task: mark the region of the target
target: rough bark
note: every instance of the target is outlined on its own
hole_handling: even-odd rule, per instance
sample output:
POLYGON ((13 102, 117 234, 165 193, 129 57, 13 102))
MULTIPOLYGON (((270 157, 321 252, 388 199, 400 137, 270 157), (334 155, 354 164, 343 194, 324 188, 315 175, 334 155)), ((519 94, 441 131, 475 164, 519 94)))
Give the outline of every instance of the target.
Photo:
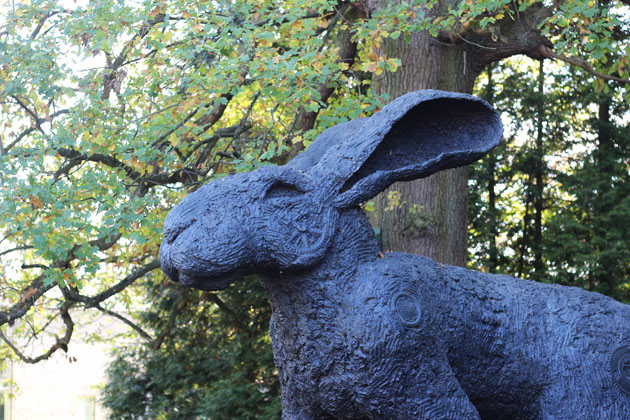
MULTIPOLYGON (((466 168, 458 168, 436 174, 426 179, 394 184, 375 199, 375 216, 372 221, 380 229, 382 250, 402 251, 423 254, 439 262, 464 266, 466 259, 467 203, 466 195, 468 174, 466 168), (392 209, 388 197, 392 192, 399 192, 403 198, 398 206, 392 209)), ((374 80, 374 88, 377 94, 387 93, 393 99, 411 91, 422 89, 434 89, 470 93, 478 72, 469 54, 470 47, 467 43, 454 46, 445 44, 423 32, 411 35, 409 44, 401 38, 384 42, 382 53, 389 57, 399 58, 402 66, 394 73, 385 73, 374 80)))

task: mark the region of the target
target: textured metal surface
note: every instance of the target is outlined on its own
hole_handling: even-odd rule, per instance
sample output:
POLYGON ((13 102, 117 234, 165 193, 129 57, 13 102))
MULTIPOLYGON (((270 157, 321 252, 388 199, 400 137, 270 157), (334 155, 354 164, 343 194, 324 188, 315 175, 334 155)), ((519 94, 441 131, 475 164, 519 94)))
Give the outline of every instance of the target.
POLYGON ((630 346, 623 346, 616 349, 611 356, 611 372, 616 383, 625 393, 630 394, 630 346))
POLYGON ((372 230, 358 205, 396 181, 424 177, 441 170, 471 163, 495 146, 503 133, 498 115, 487 103, 468 95, 434 91, 418 91, 399 98, 372 117, 352 121, 326 130, 306 151, 283 167, 268 167, 214 181, 186 197, 166 218, 160 257, 163 270, 172 279, 203 290, 221 290, 244 274, 259 274, 273 308, 270 332, 282 387, 283 420, 375 419, 478 419, 491 420, 550 419, 630 420, 626 359, 630 343, 630 307, 598 294, 574 288, 532 282, 442 265, 422 256, 395 253, 380 256, 372 230))

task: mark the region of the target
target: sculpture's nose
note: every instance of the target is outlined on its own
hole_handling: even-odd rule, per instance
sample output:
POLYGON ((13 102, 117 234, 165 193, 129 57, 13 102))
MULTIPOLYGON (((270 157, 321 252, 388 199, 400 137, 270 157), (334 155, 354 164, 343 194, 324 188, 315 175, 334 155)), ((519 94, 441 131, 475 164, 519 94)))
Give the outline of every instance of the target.
POLYGON ((186 197, 176 206, 171 211, 167 216, 164 223, 164 240, 160 247, 160 263, 163 271, 173 281, 178 282, 180 275, 179 271, 173 259, 173 248, 177 246, 174 242, 185 231, 200 219, 203 208, 199 203, 198 197, 193 193, 186 197))
POLYGON ((160 254, 159 258, 161 267, 163 271, 171 280, 175 282, 179 282, 179 272, 175 266, 172 261, 172 247, 167 241, 163 241, 160 247, 160 254))
POLYGON ((178 236, 185 230, 197 221, 202 211, 202 206, 199 205, 193 194, 192 194, 183 199, 167 216, 164 223, 164 234, 166 242, 169 244, 173 243, 178 236))

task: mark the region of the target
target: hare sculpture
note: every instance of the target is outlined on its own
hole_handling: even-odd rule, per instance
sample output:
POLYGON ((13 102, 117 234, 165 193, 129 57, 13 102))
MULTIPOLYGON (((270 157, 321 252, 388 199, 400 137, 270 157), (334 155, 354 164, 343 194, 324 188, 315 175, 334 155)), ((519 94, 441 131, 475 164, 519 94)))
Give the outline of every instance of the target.
POLYGON ((472 163, 498 144, 503 130, 498 114, 483 100, 469 95, 427 90, 401 96, 371 117, 354 120, 325 130, 307 150, 282 167, 267 167, 213 181, 183 199, 166 218, 160 254, 162 269, 171 279, 201 290, 221 290, 245 274, 258 274, 274 309, 270 326, 275 361, 280 375, 284 420, 329 420, 333 419, 520 420, 630 420, 630 307, 605 296, 575 288, 534 282, 442 265, 422 256, 399 253, 380 254, 374 235, 360 205, 394 182, 425 177, 442 170, 472 163))

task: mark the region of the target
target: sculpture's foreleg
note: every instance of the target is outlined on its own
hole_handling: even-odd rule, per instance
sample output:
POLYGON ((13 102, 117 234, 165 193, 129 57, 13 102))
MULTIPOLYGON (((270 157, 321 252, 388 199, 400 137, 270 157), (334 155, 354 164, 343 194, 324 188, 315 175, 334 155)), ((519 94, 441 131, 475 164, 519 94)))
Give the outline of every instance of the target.
POLYGON ((394 374, 392 382, 383 388, 378 374, 375 378, 379 384, 371 385, 373 395, 378 395, 378 400, 366 401, 369 406, 367 411, 371 420, 480 420, 479 413, 471 402, 455 377, 445 357, 439 357, 431 361, 426 360, 421 366, 415 366, 405 370, 397 370, 388 374, 394 374))
POLYGON ((315 416, 311 410, 305 410, 295 407, 286 407, 285 408, 283 404, 282 416, 282 420, 319 420, 315 416))

